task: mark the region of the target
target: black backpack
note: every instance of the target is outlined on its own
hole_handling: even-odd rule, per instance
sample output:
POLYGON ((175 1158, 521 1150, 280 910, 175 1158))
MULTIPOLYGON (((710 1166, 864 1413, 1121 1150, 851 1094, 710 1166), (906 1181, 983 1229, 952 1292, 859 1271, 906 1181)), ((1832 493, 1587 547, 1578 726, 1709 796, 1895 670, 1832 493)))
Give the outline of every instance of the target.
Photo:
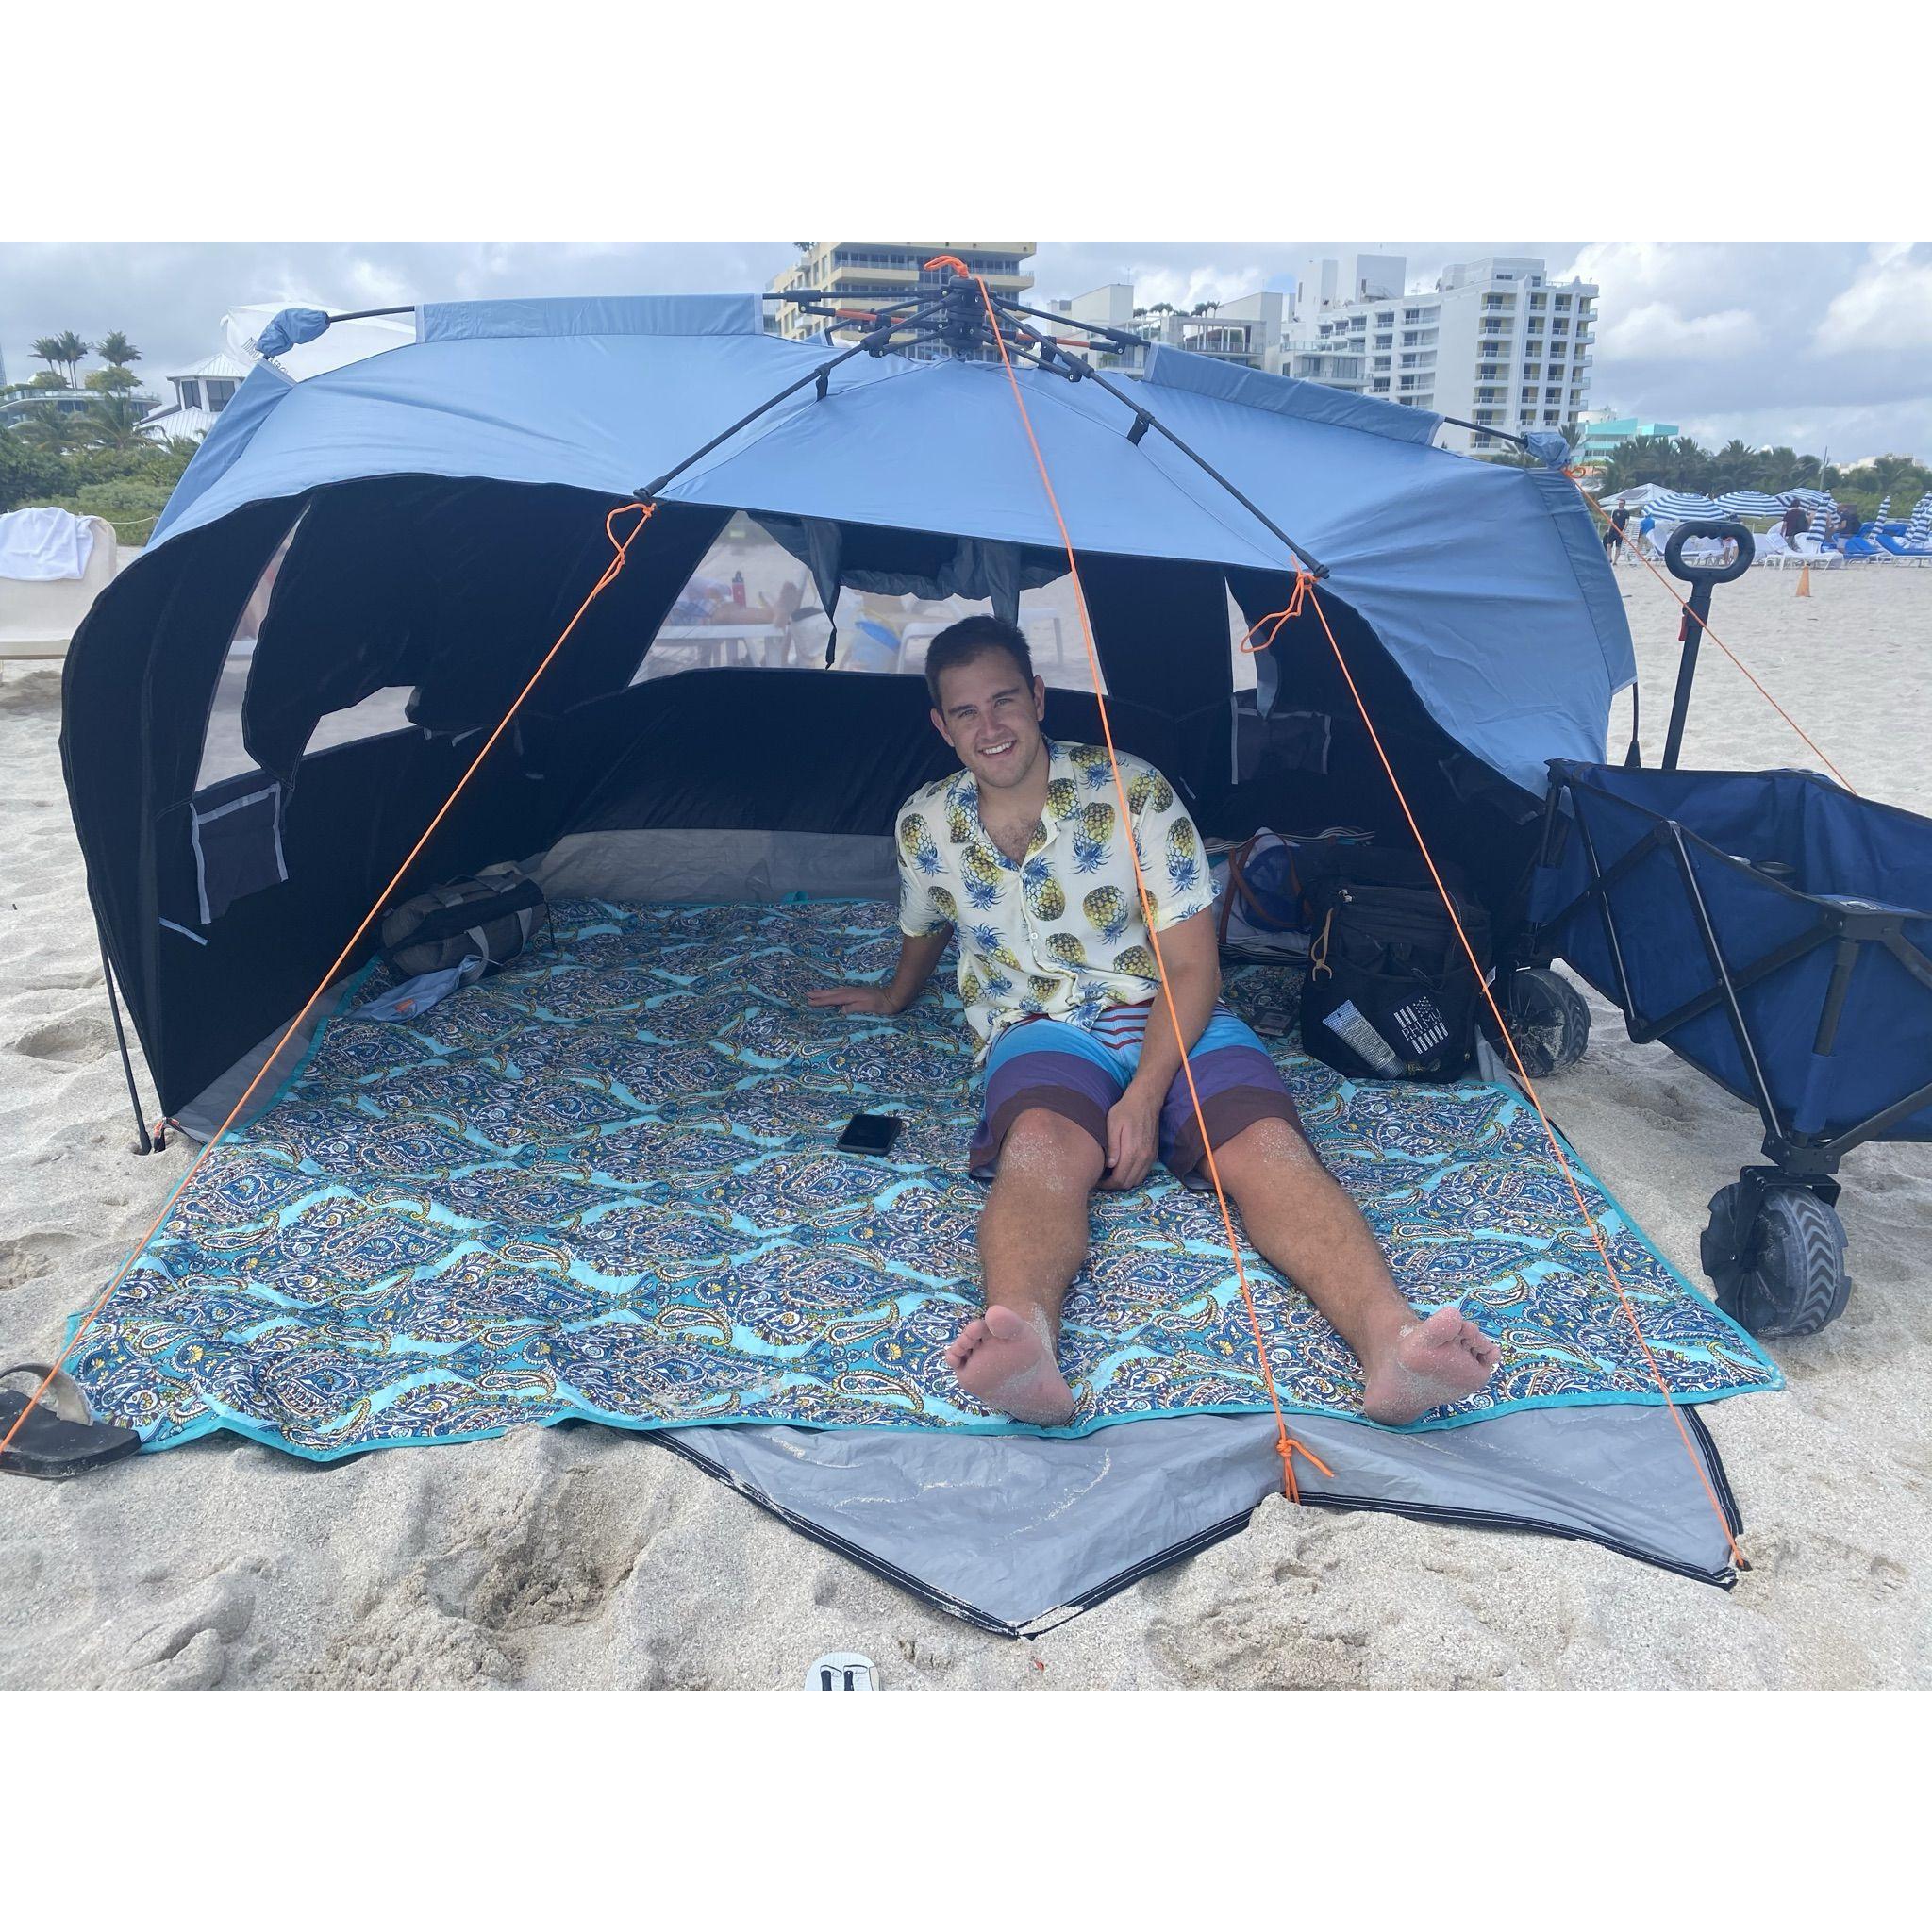
MULTIPOLYGON (((1481 990, 1434 880, 1420 855, 1368 847, 1337 848, 1332 868, 1309 886, 1316 922, 1301 1002, 1301 1041, 1307 1054, 1353 1078, 1450 1080, 1459 1077, 1473 1058, 1481 990)), ((1490 919, 1454 873, 1441 874, 1468 939, 1488 978, 1491 968, 1490 919)))
POLYGON ((470 956, 484 959, 487 971, 494 971, 515 958, 547 919, 547 905, 540 886, 517 866, 506 862, 419 893, 387 912, 380 928, 380 950, 396 981, 455 966, 470 956))

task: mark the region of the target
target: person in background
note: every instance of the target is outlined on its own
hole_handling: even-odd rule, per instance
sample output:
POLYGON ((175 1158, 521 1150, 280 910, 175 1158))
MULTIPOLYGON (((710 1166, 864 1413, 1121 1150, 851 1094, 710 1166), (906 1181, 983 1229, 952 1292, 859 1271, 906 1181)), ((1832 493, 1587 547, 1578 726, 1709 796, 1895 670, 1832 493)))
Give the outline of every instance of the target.
POLYGON ((1624 535, 1630 513, 1625 502, 1621 496, 1611 513, 1604 534, 1604 543, 1607 555, 1613 565, 1620 562, 1625 541, 1624 535))
POLYGON ((1795 547, 1795 539, 1810 528, 1810 517, 1801 504, 1794 501, 1787 506, 1779 526, 1782 539, 1788 547, 1795 547))

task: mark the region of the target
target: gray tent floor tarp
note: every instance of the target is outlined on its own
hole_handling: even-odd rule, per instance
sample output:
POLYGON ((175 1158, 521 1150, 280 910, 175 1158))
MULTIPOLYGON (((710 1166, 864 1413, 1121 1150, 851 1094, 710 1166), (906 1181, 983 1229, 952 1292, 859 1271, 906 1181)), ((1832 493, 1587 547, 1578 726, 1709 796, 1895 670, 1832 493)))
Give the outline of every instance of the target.
MULTIPOLYGON (((1184 1413, 1123 1422, 1074 1438, 888 1427, 819 1428, 757 1420, 655 1428, 658 1441, 800 1531, 988 1631, 1034 1635, 1238 1530, 1283 1481, 1273 1415, 1184 1413)), ((1583 1539, 1693 1578, 1727 1587, 1734 1580, 1726 1534, 1740 1527, 1714 1442, 1690 1401, 1671 1409, 1628 1397, 1515 1409, 1448 1428, 1399 1433, 1340 1418, 1297 1411, 1290 1428, 1335 1474, 1296 1458, 1303 1501, 1315 1506, 1376 1509, 1457 1524, 1583 1539)), ((732 943, 778 959, 812 941, 811 921, 887 921, 884 908, 845 905, 723 908, 732 930, 775 920, 792 941, 778 953, 741 934, 732 943)), ((492 1001, 539 996, 551 967, 534 957, 485 989, 492 1001)), ((262 1056, 237 1068, 204 1105, 224 1110, 262 1056)), ((758 1001, 728 974, 719 995, 735 1010, 758 1001)), ((305 1062, 320 1041, 308 1036, 284 1050, 291 1063, 305 1062)), ((853 1103, 842 1091, 824 1097, 827 1122, 853 1103)), ((1480 1072, 1497 1088, 1510 1085, 1487 1054, 1480 1072)), ((697 950, 709 967, 724 960, 715 937, 697 950)), ((758 880, 731 882, 755 898, 758 880)), ((362 1081, 370 1069, 358 1058, 350 1070, 362 1081)))
MULTIPOLYGON (((664 1431, 657 1440, 808 1536, 983 1629, 1009 1636, 1038 1636, 1143 1578, 1242 1529, 1254 1509, 1282 1486, 1272 1415, 1152 1419, 1074 1440, 1015 1437, 933 1438, 898 1430, 824 1431, 756 1425, 664 1431)), ((1723 1504, 1733 1537, 1741 1526, 1714 1442, 1694 1407, 1679 1409, 1697 1458, 1690 1458, 1670 1410, 1629 1405, 1520 1411, 1462 1428, 1409 1435, 1313 1415, 1292 1418, 1292 1433, 1337 1473, 1332 1478, 1295 1459, 1304 1505, 1383 1510, 1433 1521, 1585 1540, 1695 1579, 1728 1587, 1736 1580, 1711 1493, 1723 1504)))

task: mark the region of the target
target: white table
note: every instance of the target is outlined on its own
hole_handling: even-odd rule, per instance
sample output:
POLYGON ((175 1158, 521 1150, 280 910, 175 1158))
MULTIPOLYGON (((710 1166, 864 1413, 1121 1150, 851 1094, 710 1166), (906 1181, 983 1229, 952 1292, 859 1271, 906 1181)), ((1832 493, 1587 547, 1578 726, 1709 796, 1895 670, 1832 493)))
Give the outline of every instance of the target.
POLYGON ((656 643, 707 646, 706 662, 711 666, 758 661, 752 647, 790 638, 789 624, 749 621, 695 625, 665 625, 658 631, 656 643))

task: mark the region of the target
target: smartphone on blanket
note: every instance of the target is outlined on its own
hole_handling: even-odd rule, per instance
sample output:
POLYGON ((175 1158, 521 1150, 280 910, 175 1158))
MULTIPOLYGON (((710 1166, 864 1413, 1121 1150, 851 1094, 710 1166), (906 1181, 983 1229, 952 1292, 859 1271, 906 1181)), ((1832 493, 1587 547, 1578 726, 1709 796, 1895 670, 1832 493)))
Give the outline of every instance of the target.
POLYGON ((903 1120, 895 1116, 861 1112, 853 1116, 841 1135, 837 1145, 841 1150, 868 1155, 885 1155, 890 1151, 904 1125, 903 1120))

